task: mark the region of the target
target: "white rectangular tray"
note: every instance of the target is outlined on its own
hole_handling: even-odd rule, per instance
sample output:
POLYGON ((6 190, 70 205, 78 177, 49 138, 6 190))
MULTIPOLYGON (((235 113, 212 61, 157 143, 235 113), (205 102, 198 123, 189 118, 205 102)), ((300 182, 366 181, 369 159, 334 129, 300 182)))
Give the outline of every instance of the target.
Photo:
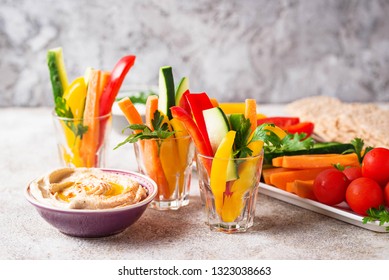
POLYGON ((336 206, 329 206, 313 200, 302 198, 294 194, 260 182, 259 192, 266 195, 303 208, 340 220, 349 223, 372 231, 379 232, 387 233, 386 228, 389 224, 387 223, 381 226, 380 226, 378 221, 376 222, 370 222, 366 224, 361 223, 363 217, 350 211, 346 203, 340 204, 336 206))

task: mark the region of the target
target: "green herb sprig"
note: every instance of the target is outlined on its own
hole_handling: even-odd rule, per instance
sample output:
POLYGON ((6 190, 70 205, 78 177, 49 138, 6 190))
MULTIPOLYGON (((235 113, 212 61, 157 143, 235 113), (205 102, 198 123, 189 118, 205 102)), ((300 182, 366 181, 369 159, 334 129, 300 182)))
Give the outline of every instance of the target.
MULTIPOLYGON (((164 122, 164 118, 158 110, 156 110, 153 116, 151 123, 154 129, 154 130, 144 124, 133 124, 123 129, 123 133, 127 129, 135 130, 140 130, 140 132, 134 134, 130 134, 127 138, 116 146, 114 150, 128 143, 134 143, 140 140, 153 139, 162 140, 174 135, 175 131, 170 131, 168 124, 164 122)), ((162 142, 157 141, 159 147, 162 142)))
POLYGON ((351 140, 351 144, 355 147, 354 148, 346 151, 343 153, 353 153, 353 152, 357 155, 359 163, 362 164, 363 159, 367 152, 368 152, 374 148, 370 146, 369 146, 364 149, 364 144, 365 146, 364 140, 360 138, 353 138, 355 139, 351 140))
MULTIPOLYGON (((389 212, 382 204, 378 209, 374 208, 370 208, 367 212, 367 216, 362 219, 363 224, 365 224, 369 222, 372 222, 379 221, 379 225, 381 226, 385 224, 385 223, 389 223, 389 212)), ((389 226, 386 226, 386 231, 389 231, 389 226)))
MULTIPOLYGON (((70 108, 67 104, 66 99, 63 98, 58 96, 55 100, 55 111, 57 115, 58 116, 64 118, 72 119, 75 117, 74 116, 70 108)), ((64 122, 67 127, 74 133, 75 136, 75 140, 78 136, 81 140, 82 139, 84 134, 88 131, 88 126, 84 126, 81 122, 76 125, 73 120, 65 120, 64 122)))

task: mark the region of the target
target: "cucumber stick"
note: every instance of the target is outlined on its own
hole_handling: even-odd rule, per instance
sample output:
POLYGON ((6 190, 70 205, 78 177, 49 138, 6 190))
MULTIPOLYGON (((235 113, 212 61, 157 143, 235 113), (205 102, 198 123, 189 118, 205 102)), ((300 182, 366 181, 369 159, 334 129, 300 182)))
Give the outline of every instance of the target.
POLYGON ((50 78, 53 90, 54 100, 58 97, 62 97, 68 85, 68 80, 65 67, 63 56, 62 48, 55 48, 49 50, 47 54, 47 62, 50 74, 50 78))
MULTIPOLYGON (((220 144, 230 130, 230 128, 227 117, 222 110, 218 107, 212 107, 214 108, 204 110, 203 113, 204 118, 207 131, 212 149, 214 154, 215 154, 220 144)), ((227 181, 234 180, 238 178, 238 174, 236 165, 234 164, 232 152, 230 159, 228 163, 227 172, 227 181)))
POLYGON ((183 77, 180 82, 177 88, 175 98, 175 104, 178 105, 180 104, 180 101, 183 95, 189 88, 189 78, 187 77, 183 77))
POLYGON ((160 68, 159 75, 159 90, 158 109, 170 119, 172 118, 171 112, 170 111, 170 107, 174 106, 175 104, 175 89, 173 75, 171 66, 164 66, 160 68))

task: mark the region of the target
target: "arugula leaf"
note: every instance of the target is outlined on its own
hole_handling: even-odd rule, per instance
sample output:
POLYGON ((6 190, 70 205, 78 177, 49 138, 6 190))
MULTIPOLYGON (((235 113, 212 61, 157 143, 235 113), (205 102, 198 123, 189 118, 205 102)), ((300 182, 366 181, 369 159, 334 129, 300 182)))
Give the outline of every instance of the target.
MULTIPOLYGON (((139 130, 141 131, 135 134, 131 134, 123 141, 118 144, 114 149, 114 150, 122 146, 127 143, 134 143, 140 140, 153 139, 162 140, 168 138, 173 135, 174 135, 175 131, 170 131, 168 124, 164 122, 164 118, 157 109, 154 113, 153 118, 151 122, 154 130, 146 125, 142 124, 131 124, 122 131, 123 133, 126 129, 139 130)), ((159 148, 162 142, 163 141, 157 141, 159 148)))
MULTIPOLYGON (((74 117, 70 107, 67 104, 66 100, 62 97, 58 96, 55 100, 55 111, 57 115, 58 116, 64 118, 73 119, 74 117)), ((82 139, 84 134, 88 131, 88 126, 85 126, 81 123, 75 124, 73 120, 64 120, 65 125, 74 133, 75 137, 75 140, 78 136, 81 140, 82 139)))
MULTIPOLYGON (((378 209, 374 208, 370 208, 367 212, 367 216, 362 219, 363 224, 365 224, 369 222, 372 222, 379 221, 379 225, 381 226, 385 224, 385 223, 389 223, 389 213, 385 206, 381 205, 378 209)), ((389 226, 386 226, 386 231, 389 231, 389 226)))

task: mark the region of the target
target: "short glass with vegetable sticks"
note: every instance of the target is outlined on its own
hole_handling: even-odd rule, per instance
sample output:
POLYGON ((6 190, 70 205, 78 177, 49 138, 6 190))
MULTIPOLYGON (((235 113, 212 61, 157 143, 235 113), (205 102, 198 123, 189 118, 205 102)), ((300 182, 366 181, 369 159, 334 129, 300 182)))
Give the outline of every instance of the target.
POLYGON ((106 167, 106 156, 109 137, 111 130, 112 119, 110 114, 94 118, 73 118, 59 117, 54 111, 52 114, 54 124, 60 161, 63 166, 74 167, 106 167))
POLYGON ((241 158, 223 158, 211 157, 198 154, 196 158, 199 183, 201 193, 205 200, 205 210, 207 222, 211 230, 224 232, 227 233, 244 232, 253 226, 259 185, 263 161, 263 151, 257 155, 241 158))
POLYGON ((134 143, 134 148, 139 172, 148 176, 156 182, 158 187, 158 191, 157 195, 150 205, 151 208, 162 210, 176 210, 189 204, 189 196, 192 172, 192 167, 194 155, 194 144, 189 136, 175 137, 172 136, 164 139, 150 139, 140 140, 134 143))

